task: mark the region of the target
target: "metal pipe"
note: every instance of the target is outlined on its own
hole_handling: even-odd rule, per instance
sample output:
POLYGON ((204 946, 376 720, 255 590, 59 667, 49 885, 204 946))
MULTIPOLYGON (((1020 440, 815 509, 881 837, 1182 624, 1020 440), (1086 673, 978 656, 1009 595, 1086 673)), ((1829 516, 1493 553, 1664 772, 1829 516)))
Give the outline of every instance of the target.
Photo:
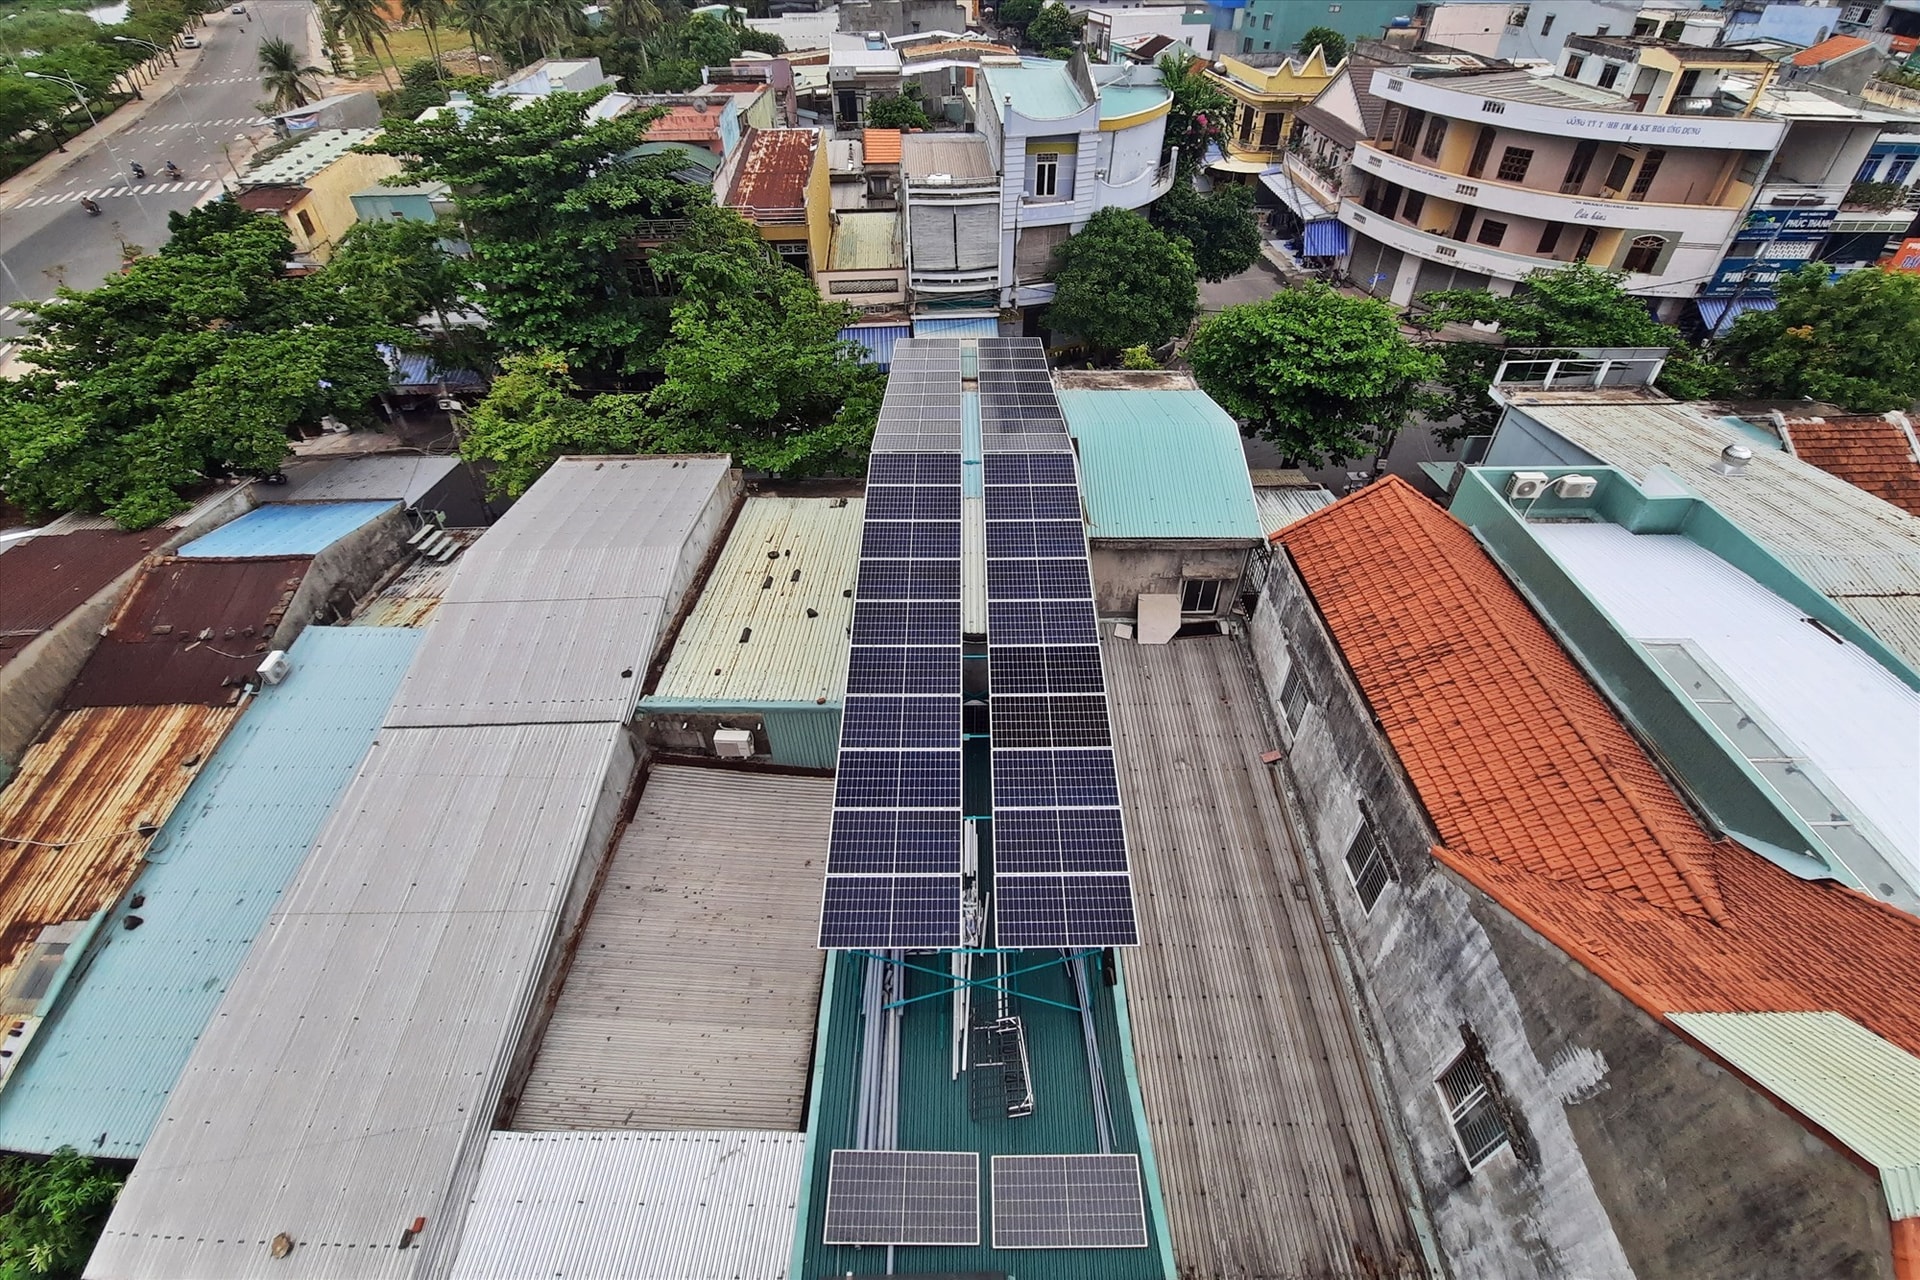
POLYGON ((1110 1105, 1091 1007, 1091 986, 1085 975, 1085 957, 1078 957, 1063 951, 1081 1009, 1081 1022, 1089 1072, 1091 1094, 1100 1152, 1107 1155, 1112 1149, 1110 1105))

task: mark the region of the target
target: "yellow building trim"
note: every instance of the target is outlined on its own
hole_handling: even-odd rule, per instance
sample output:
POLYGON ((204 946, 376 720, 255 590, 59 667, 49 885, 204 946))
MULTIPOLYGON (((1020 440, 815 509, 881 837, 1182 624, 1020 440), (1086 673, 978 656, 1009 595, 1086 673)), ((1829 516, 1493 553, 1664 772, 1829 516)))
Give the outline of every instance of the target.
POLYGON ((1062 139, 1060 140, 1029 140, 1025 146, 1025 154, 1031 155, 1045 153, 1077 153, 1078 145, 1077 139, 1062 139))
POLYGON ((1100 119, 1099 127, 1102 132, 1116 131, 1144 124, 1168 115, 1171 107, 1171 98, 1143 111, 1126 115, 1100 119))

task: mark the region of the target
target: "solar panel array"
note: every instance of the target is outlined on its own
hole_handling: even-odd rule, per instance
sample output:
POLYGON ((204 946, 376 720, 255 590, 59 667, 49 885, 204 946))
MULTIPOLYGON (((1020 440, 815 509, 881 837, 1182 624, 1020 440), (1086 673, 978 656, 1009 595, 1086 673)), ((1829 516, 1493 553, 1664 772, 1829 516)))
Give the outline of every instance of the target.
POLYGON ((1030 339, 981 340, 979 346, 992 725, 993 875, 999 946, 1064 947, 1134 945, 1138 940, 1120 811, 1096 621, 1073 449, 1039 341, 1030 339))
POLYGON ((1148 1241, 1137 1155, 994 1156, 992 1162, 992 1247, 996 1249, 1108 1248, 1146 1248, 1148 1241))
POLYGON ((820 937, 822 948, 941 948, 961 945, 961 358, 958 340, 903 340, 896 348, 870 462, 820 937))
POLYGON ((979 1153, 839 1149, 831 1152, 823 1242, 830 1245, 876 1245, 975 1246, 979 1244, 979 1153))

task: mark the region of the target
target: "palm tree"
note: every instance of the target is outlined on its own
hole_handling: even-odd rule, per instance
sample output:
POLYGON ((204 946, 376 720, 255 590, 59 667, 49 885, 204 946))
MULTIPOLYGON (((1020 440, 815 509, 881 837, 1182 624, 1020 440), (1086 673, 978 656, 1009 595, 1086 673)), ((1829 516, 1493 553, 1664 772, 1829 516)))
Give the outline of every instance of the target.
POLYGON ((288 40, 270 37, 262 40, 258 48, 258 66, 262 85, 271 96, 276 110, 283 111, 304 106, 320 92, 315 79, 324 74, 323 69, 312 65, 303 65, 301 55, 288 40))
MULTIPOLYGON (((396 64, 386 32, 386 23, 382 14, 380 0, 331 0, 333 23, 352 40, 362 45, 378 64, 379 59, 375 53, 375 41, 387 49, 389 63, 396 64)), ((383 64, 382 72, 390 88, 395 87, 391 70, 383 64)))
POLYGON ((448 19, 450 11, 448 0, 401 0, 401 10, 404 16, 419 23, 425 34, 435 66, 436 76, 442 75, 441 56, 437 41, 438 28, 448 19))
POLYGON ((573 11, 564 0, 501 0, 502 21, 506 34, 517 46, 516 55, 523 53, 526 45, 537 46, 544 56, 552 57, 569 30, 573 11))
POLYGON ((497 59, 506 40, 499 0, 457 0, 452 19, 454 24, 466 31, 477 58, 483 53, 497 59))
POLYGON ((623 35, 645 35, 655 30, 661 21, 662 13, 658 0, 612 0, 608 7, 613 27, 623 35))

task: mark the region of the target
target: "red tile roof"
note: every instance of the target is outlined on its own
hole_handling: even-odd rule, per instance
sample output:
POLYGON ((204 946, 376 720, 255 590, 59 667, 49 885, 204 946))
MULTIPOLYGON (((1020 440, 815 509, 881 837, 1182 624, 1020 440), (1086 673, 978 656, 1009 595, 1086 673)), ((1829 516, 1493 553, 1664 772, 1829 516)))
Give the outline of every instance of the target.
POLYGON ((901 163, 902 154, 901 129, 866 128, 862 135, 864 162, 868 164, 895 165, 901 163))
POLYGON ((1815 45, 1794 54, 1789 60, 1793 65, 1806 67, 1817 66, 1871 45, 1870 41, 1856 37, 1844 35, 1835 35, 1815 45))
POLYGON ((737 175, 725 203, 732 208, 763 212, 802 210, 820 135, 812 129, 750 129, 741 146, 744 152, 737 175))
POLYGON ((1887 998, 1886 975, 1914 972, 1920 964, 1920 921, 1832 882, 1805 881, 1704 829, 1559 643, 1464 527, 1398 478, 1387 478, 1278 532, 1273 539, 1286 548, 1440 835, 1435 856, 1649 1012, 1837 1010, 1912 1052, 1920 1053, 1920 1003, 1887 998))
POLYGON ((1914 440, 1898 424, 1878 415, 1844 415, 1817 421, 1787 420, 1788 445, 1797 457, 1920 517, 1920 461, 1916 461, 1914 440))

